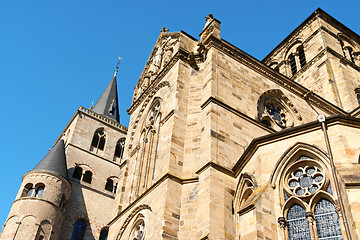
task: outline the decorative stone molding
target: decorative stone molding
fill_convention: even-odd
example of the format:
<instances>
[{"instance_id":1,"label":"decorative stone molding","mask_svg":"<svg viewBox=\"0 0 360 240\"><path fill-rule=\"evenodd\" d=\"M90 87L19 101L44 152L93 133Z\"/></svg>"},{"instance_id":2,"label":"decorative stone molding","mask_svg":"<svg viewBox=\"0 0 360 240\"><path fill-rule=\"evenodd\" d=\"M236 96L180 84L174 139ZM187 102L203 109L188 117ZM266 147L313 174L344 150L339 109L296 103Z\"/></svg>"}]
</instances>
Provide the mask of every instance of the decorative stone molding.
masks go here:
<instances>
[{"instance_id":1,"label":"decorative stone molding","mask_svg":"<svg viewBox=\"0 0 360 240\"><path fill-rule=\"evenodd\" d=\"M124 222L116 238L118 240L120 240L124 232L131 221L139 212L144 210L148 210L152 212L152 210L150 206L145 204L142 204L134 209L129 215Z\"/></svg>"},{"instance_id":2,"label":"decorative stone molding","mask_svg":"<svg viewBox=\"0 0 360 240\"><path fill-rule=\"evenodd\" d=\"M281 74L274 73L272 69L265 67L255 59L248 55L243 52L225 41L219 40L210 36L204 44L207 49L213 47L239 62L250 68L255 71L282 87L283 87L296 95L300 97L309 90L293 81L285 76ZM321 109L328 114L332 115L335 114L346 114L343 110L332 104L321 97L315 94L309 99L309 103Z\"/></svg>"},{"instance_id":3,"label":"decorative stone molding","mask_svg":"<svg viewBox=\"0 0 360 240\"><path fill-rule=\"evenodd\" d=\"M278 219L278 223L280 227L281 228L285 230L287 226L287 222L285 218L286 217L279 217Z\"/></svg>"},{"instance_id":4,"label":"decorative stone molding","mask_svg":"<svg viewBox=\"0 0 360 240\"><path fill-rule=\"evenodd\" d=\"M168 81L164 81L162 82L153 88L152 89L152 90L146 97L145 101L144 101L140 110L135 119L134 126L133 124L132 131L130 137L130 142L132 142L134 138L135 132L141 118L143 113L148 105L148 104L153 97L160 89L164 87L169 87L170 89L170 84ZM132 110L134 110L133 108ZM128 111L129 113L129 110Z\"/></svg>"},{"instance_id":5,"label":"decorative stone molding","mask_svg":"<svg viewBox=\"0 0 360 240\"><path fill-rule=\"evenodd\" d=\"M283 93L280 89L273 89L267 91L260 96L257 105L257 109L258 113L257 120L265 124L266 122L268 126L274 129L279 130L294 126L294 116L301 124L302 118L299 113L297 109L291 102Z\"/></svg>"}]
</instances>

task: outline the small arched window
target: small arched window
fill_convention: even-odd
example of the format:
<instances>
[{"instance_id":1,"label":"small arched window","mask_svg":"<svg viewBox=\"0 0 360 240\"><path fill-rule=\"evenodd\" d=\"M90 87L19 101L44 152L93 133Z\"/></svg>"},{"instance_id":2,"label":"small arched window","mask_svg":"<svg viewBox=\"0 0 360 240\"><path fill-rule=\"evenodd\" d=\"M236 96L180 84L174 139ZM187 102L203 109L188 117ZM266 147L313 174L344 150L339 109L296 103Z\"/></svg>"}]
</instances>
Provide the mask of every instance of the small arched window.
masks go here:
<instances>
[{"instance_id":1,"label":"small arched window","mask_svg":"<svg viewBox=\"0 0 360 240\"><path fill-rule=\"evenodd\" d=\"M82 240L84 239L87 225L83 220L77 220L75 223L72 235L71 240Z\"/></svg>"},{"instance_id":2,"label":"small arched window","mask_svg":"<svg viewBox=\"0 0 360 240\"><path fill-rule=\"evenodd\" d=\"M102 229L100 233L99 240L107 240L108 234L108 228L106 227Z\"/></svg>"},{"instance_id":3,"label":"small arched window","mask_svg":"<svg viewBox=\"0 0 360 240\"><path fill-rule=\"evenodd\" d=\"M114 159L113 160L115 161L122 158L123 156L124 149L125 143L125 138L120 138L122 139L119 139L116 145L114 156Z\"/></svg>"},{"instance_id":4,"label":"small arched window","mask_svg":"<svg viewBox=\"0 0 360 240\"><path fill-rule=\"evenodd\" d=\"M35 194L34 197L41 198L44 192L45 186L42 184L40 184L36 186Z\"/></svg>"},{"instance_id":5,"label":"small arched window","mask_svg":"<svg viewBox=\"0 0 360 240\"><path fill-rule=\"evenodd\" d=\"M112 192L113 192L114 188L114 181L111 179L107 179L105 186L105 190Z\"/></svg>"},{"instance_id":6,"label":"small arched window","mask_svg":"<svg viewBox=\"0 0 360 240\"><path fill-rule=\"evenodd\" d=\"M86 171L83 176L82 180L87 183L91 184L92 180L92 175L93 175L91 171Z\"/></svg>"},{"instance_id":7,"label":"small arched window","mask_svg":"<svg viewBox=\"0 0 360 240\"><path fill-rule=\"evenodd\" d=\"M295 57L293 54L289 56L289 62L292 74L293 75L295 75L297 71L297 67Z\"/></svg>"},{"instance_id":8,"label":"small arched window","mask_svg":"<svg viewBox=\"0 0 360 240\"><path fill-rule=\"evenodd\" d=\"M104 150L104 148L106 140L106 134L105 134L103 129L102 128L95 131L93 138L91 145L90 151L97 153Z\"/></svg>"},{"instance_id":9,"label":"small arched window","mask_svg":"<svg viewBox=\"0 0 360 240\"><path fill-rule=\"evenodd\" d=\"M74 171L72 177L75 179L81 180L83 169L81 167L77 166L74 168Z\"/></svg>"},{"instance_id":10,"label":"small arched window","mask_svg":"<svg viewBox=\"0 0 360 240\"><path fill-rule=\"evenodd\" d=\"M301 68L302 67L306 65L306 59L304 50L302 45L298 48L298 52L300 64Z\"/></svg>"},{"instance_id":11,"label":"small arched window","mask_svg":"<svg viewBox=\"0 0 360 240\"><path fill-rule=\"evenodd\" d=\"M23 190L21 197L25 197L28 196L29 193L32 188L33 190L33 184L29 183L27 184L26 184Z\"/></svg>"}]
</instances>

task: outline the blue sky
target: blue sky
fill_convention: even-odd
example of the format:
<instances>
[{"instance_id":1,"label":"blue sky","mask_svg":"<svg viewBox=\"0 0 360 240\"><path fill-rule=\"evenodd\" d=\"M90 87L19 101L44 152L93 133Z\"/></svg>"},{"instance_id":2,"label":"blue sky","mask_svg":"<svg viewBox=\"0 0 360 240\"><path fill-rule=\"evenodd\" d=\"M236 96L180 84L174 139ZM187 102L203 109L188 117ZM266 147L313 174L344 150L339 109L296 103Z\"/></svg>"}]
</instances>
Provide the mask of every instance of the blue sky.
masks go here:
<instances>
[{"instance_id":1,"label":"blue sky","mask_svg":"<svg viewBox=\"0 0 360 240\"><path fill-rule=\"evenodd\" d=\"M205 16L211 13L222 22L221 27L222 38L261 60L295 28L319 7L356 32L360 34L359 13L360 1L307 0L301 1L186 1L116 1L112 0L96 1L91 0L63 1L48 1L40 0L32 1L2 0L0 4L0 77L1 81L0 98L2 105L1 122L3 135L0 139L2 171L0 178L3 194L0 200L0 224L4 223L20 185L22 175L33 168L47 152L79 106L90 107L91 103L96 101L112 77L118 56L122 56L118 77L121 123L127 127L129 118L125 110L130 107L133 89L147 60L161 29L164 25L172 31L184 31L197 38L205 22Z\"/></svg>"}]
</instances>

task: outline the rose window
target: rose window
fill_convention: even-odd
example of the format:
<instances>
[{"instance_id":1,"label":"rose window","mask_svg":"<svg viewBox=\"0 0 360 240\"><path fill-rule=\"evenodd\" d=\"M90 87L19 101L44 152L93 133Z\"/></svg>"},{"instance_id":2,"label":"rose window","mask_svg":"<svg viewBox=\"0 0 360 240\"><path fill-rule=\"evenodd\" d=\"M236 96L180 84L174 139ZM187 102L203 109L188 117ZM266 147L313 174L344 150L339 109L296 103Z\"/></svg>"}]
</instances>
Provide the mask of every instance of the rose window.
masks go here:
<instances>
[{"instance_id":1,"label":"rose window","mask_svg":"<svg viewBox=\"0 0 360 240\"><path fill-rule=\"evenodd\" d=\"M284 111L278 106L272 103L268 103L270 102L266 103L265 108L268 113L273 119L280 127L285 128L286 126L286 117Z\"/></svg>"},{"instance_id":2,"label":"rose window","mask_svg":"<svg viewBox=\"0 0 360 240\"><path fill-rule=\"evenodd\" d=\"M288 186L291 191L298 196L308 196L312 194L323 186L325 179L324 175L318 167L314 166L306 166L304 167L299 167L292 172L291 173L288 180Z\"/></svg>"}]
</instances>

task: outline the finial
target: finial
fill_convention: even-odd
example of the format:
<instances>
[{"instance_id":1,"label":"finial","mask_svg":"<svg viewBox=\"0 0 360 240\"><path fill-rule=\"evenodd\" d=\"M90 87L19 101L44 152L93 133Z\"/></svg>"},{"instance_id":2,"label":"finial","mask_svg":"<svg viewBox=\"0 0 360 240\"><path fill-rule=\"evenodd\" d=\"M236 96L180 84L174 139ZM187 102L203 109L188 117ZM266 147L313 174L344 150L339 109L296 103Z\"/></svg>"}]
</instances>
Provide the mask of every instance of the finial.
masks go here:
<instances>
[{"instance_id":1,"label":"finial","mask_svg":"<svg viewBox=\"0 0 360 240\"><path fill-rule=\"evenodd\" d=\"M214 18L212 14L208 14L210 15L205 17L206 21L210 20Z\"/></svg>"},{"instance_id":2,"label":"finial","mask_svg":"<svg viewBox=\"0 0 360 240\"><path fill-rule=\"evenodd\" d=\"M119 60L116 66L116 70L115 71L114 76L115 78L118 72L120 62L122 58L120 57L118 57Z\"/></svg>"},{"instance_id":3,"label":"finial","mask_svg":"<svg viewBox=\"0 0 360 240\"><path fill-rule=\"evenodd\" d=\"M161 31L163 33L170 32L168 31L170 30L165 27L163 27Z\"/></svg>"}]
</instances>

